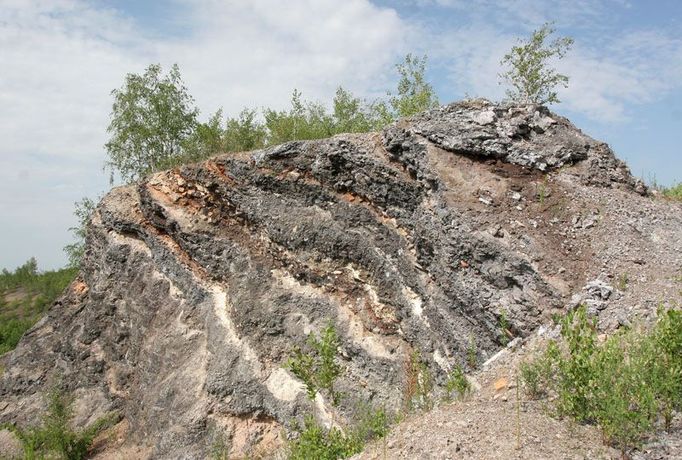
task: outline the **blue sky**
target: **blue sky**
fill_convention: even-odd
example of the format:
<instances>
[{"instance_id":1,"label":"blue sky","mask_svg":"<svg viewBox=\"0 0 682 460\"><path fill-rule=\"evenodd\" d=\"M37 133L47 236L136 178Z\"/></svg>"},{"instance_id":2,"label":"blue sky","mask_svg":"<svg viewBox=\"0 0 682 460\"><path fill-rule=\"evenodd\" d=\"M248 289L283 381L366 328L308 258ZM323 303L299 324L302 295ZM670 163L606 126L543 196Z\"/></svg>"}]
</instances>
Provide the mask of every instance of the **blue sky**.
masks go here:
<instances>
[{"instance_id":1,"label":"blue sky","mask_svg":"<svg viewBox=\"0 0 682 460\"><path fill-rule=\"evenodd\" d=\"M554 20L558 35L572 36L576 42L570 54L555 66L571 78L569 87L559 93L562 103L551 107L589 134L610 144L636 175L669 185L682 180L682 158L679 139L682 127L682 2L674 0L640 1L616 0L476 0L334 0L249 0L97 1L75 0L1 0L0 9L0 267L13 268L34 255L42 268L57 268L66 262L61 248L72 240L67 228L74 225L73 203L84 196L95 197L108 190L108 175L102 170L112 89L120 87L126 72L141 72L149 63L177 64L204 117L221 107L230 116L246 106L284 108L294 87L302 91L306 98L329 102L339 84L368 99L382 96L394 86L396 77L393 67L408 51L429 55L428 75L443 103L474 95L496 100L504 97L504 88L498 84L499 60L519 37L526 37L545 22Z\"/></svg>"}]
</instances>

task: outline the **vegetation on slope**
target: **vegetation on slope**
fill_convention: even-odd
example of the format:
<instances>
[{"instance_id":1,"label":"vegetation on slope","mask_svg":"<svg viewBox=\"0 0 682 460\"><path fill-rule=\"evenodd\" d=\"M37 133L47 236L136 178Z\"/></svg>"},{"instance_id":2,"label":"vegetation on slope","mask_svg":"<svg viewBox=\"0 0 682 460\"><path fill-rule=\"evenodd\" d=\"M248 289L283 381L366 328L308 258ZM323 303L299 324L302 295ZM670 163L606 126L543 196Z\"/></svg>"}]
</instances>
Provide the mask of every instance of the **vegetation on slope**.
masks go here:
<instances>
[{"instance_id":1,"label":"vegetation on slope","mask_svg":"<svg viewBox=\"0 0 682 460\"><path fill-rule=\"evenodd\" d=\"M383 408L373 408L367 403L356 410L356 414L354 422L341 429L336 426L326 428L317 422L311 414L305 416L303 425L295 425L293 438L288 444L288 458L294 460L314 459L331 460L349 457L360 452L369 441L385 437L394 418L389 415ZM304 350L297 347L285 366L306 385L307 395L313 401L318 393L323 393L331 399L332 406L336 407L344 395L334 389L334 383L342 373L342 368L338 362L338 354L339 340L334 325L330 322L317 338L312 332L308 337Z\"/></svg>"},{"instance_id":2,"label":"vegetation on slope","mask_svg":"<svg viewBox=\"0 0 682 460\"><path fill-rule=\"evenodd\" d=\"M74 278L77 272L76 268L68 268L52 271L39 272L36 260L32 257L24 264L11 272L5 269L0 273L0 355L14 348L26 330L30 328L44 313L65 288Z\"/></svg>"},{"instance_id":3,"label":"vegetation on slope","mask_svg":"<svg viewBox=\"0 0 682 460\"><path fill-rule=\"evenodd\" d=\"M116 423L121 417L117 414L113 413L99 419L88 427L81 430L74 430L70 427L73 416L73 399L54 387L47 396L47 411L44 415L40 425L24 429L12 424L0 425L0 429L6 429L14 433L21 444L25 459L30 460L36 459L55 458L67 460L80 460L86 458L93 441L98 434Z\"/></svg>"},{"instance_id":4,"label":"vegetation on slope","mask_svg":"<svg viewBox=\"0 0 682 460\"><path fill-rule=\"evenodd\" d=\"M526 389L532 397L552 397L559 413L582 423L598 424L606 441L621 450L624 457L633 449L637 447L652 433L661 428L669 430L673 411L682 409L682 310L660 310L657 323L653 329L629 328L618 332L600 341L594 320L589 317L584 306L566 316L561 323L561 340L551 342L541 357L523 366L521 370Z\"/></svg>"},{"instance_id":5,"label":"vegetation on slope","mask_svg":"<svg viewBox=\"0 0 682 460\"><path fill-rule=\"evenodd\" d=\"M661 193L666 197L678 201L682 201L682 183L677 184L677 185L666 188L662 188Z\"/></svg>"},{"instance_id":6,"label":"vegetation on slope","mask_svg":"<svg viewBox=\"0 0 682 460\"><path fill-rule=\"evenodd\" d=\"M143 74L128 74L122 87L113 91L114 100L108 132L111 136L105 146L108 156L107 166L125 182L132 182L159 170L205 159L218 153L247 151L295 140L323 139L341 133L369 132L378 129L400 117L408 116L439 105L434 89L425 79L426 56L419 58L408 54L403 62L396 65L399 79L396 93L388 93L388 100L365 101L339 86L331 105L332 111L323 103L303 99L302 93L294 89L291 99L291 107L283 111L264 107L260 114L256 109L244 108L236 118L225 118L221 108L206 123L198 122L199 111L182 80L178 66L174 65L167 75L163 75L161 65L151 64Z\"/></svg>"}]
</instances>

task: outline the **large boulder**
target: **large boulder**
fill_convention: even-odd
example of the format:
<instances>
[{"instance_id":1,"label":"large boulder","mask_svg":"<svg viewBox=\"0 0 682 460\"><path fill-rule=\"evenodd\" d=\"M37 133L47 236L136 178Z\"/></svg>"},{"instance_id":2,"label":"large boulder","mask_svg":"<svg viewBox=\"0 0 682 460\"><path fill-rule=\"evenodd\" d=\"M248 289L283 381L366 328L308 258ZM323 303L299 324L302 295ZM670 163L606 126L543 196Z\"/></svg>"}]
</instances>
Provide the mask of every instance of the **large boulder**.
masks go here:
<instances>
[{"instance_id":1,"label":"large boulder","mask_svg":"<svg viewBox=\"0 0 682 460\"><path fill-rule=\"evenodd\" d=\"M76 424L84 426L111 410L123 415L120 449L134 449L140 456L164 458L205 458L217 433L229 436L233 454L280 445L283 430L309 412L326 423L350 418L362 400L396 410L405 404L407 379L406 364L417 350L439 384L454 363L470 365L472 349L481 363L505 344L508 335L526 336L586 283L585 267L594 253L559 262L551 258L568 250L558 235L565 227L541 231L528 222L548 204L558 204L557 223L571 219L561 209L559 185L548 187L548 174L560 168L569 183L564 190L598 186L631 194L639 185L605 145L587 137L564 119L539 106L501 106L478 100L449 105L399 122L378 133L338 136L326 140L294 142L256 152L222 155L205 162L158 173L136 184L115 188L99 204L90 225L81 273L47 315L24 336L17 349L1 358L5 369L0 381L0 422L36 423L45 407L43 394L56 382L76 397ZM340 335L339 356L344 370L336 387L345 395L336 409L323 394L310 401L302 384L285 366L286 360L311 332L318 332L331 321Z\"/></svg>"}]
</instances>

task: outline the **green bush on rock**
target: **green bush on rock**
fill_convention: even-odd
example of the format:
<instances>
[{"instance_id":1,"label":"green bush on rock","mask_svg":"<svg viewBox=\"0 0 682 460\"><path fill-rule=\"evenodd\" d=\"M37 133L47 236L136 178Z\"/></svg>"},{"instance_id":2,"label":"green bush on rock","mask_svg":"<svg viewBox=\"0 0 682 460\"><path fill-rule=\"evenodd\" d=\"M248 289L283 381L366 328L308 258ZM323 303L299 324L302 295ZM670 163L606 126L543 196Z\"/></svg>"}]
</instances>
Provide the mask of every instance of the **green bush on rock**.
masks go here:
<instances>
[{"instance_id":1,"label":"green bush on rock","mask_svg":"<svg viewBox=\"0 0 682 460\"><path fill-rule=\"evenodd\" d=\"M569 416L580 422L598 424L608 442L621 450L624 456L637 446L663 422L663 427L669 430L673 412L682 408L682 310L659 310L657 324L649 331L638 328L622 329L600 343L594 320L589 318L583 306L568 314L561 322L562 340L550 343L542 355L533 362L522 364L521 375L527 392L534 398L549 394L556 396L557 406L560 414Z\"/></svg>"}]
</instances>

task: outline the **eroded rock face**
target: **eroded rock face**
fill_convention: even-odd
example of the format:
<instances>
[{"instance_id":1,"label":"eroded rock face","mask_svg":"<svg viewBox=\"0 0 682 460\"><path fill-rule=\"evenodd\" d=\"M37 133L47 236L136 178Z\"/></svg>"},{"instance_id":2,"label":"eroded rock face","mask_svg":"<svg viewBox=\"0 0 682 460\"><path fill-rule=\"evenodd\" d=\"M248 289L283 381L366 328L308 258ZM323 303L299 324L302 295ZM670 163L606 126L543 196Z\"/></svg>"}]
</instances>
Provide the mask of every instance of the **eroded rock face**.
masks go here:
<instances>
[{"instance_id":1,"label":"eroded rock face","mask_svg":"<svg viewBox=\"0 0 682 460\"><path fill-rule=\"evenodd\" d=\"M332 320L340 335L344 373L337 386L345 395L334 419L350 418L360 400L395 409L405 404L406 362L417 349L441 384L453 363L463 364L473 343L480 361L501 347L499 316L504 311L514 335L528 335L551 310L564 306L573 285L582 286L577 264L559 281L541 268L537 258L544 237L526 237L521 249L509 243L509 234L500 224L490 227L471 215L517 209L526 185L541 183L543 173L565 165L585 184L632 189L636 183L607 147L585 136L564 119L540 107L499 107L483 101L471 101L444 107L395 124L381 133L339 136L327 140L290 143L257 152L219 156L207 162L157 174L139 184L116 188L102 200L91 223L82 273L48 315L25 336L16 350L2 358L5 368L0 385L0 422L34 423L44 405L41 396L57 378L77 397L77 423L85 425L110 409L122 412L126 425L123 446L156 458L205 458L216 433L226 433L236 454L280 444L282 429L309 412L328 422L333 408L323 397L310 403L301 384L283 366L294 347Z\"/></svg>"}]
</instances>

